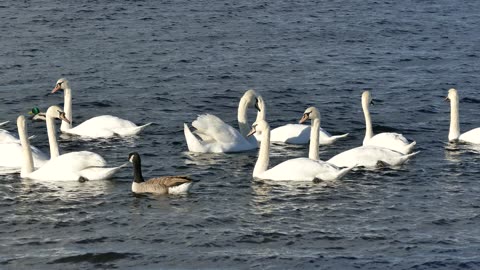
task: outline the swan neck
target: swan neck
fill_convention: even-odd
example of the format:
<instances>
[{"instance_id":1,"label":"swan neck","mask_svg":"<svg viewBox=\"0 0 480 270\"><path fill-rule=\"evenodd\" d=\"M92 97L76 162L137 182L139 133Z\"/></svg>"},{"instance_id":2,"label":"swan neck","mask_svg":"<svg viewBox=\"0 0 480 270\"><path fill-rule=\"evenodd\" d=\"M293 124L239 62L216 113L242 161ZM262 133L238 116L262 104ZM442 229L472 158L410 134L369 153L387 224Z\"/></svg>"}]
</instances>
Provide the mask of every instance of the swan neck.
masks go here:
<instances>
[{"instance_id":1,"label":"swan neck","mask_svg":"<svg viewBox=\"0 0 480 270\"><path fill-rule=\"evenodd\" d=\"M373 133L372 126L371 118L369 110L369 105L367 100L367 102L363 102L362 100L362 107L365 119L366 130L364 139L363 143L365 144L367 141L373 137Z\"/></svg>"},{"instance_id":2,"label":"swan neck","mask_svg":"<svg viewBox=\"0 0 480 270\"><path fill-rule=\"evenodd\" d=\"M23 125L18 125L18 131L21 144L22 148L23 160L23 164L21 170L21 177L24 178L29 174L33 172L33 159L30 145L27 133L27 129L24 121Z\"/></svg>"},{"instance_id":3,"label":"swan neck","mask_svg":"<svg viewBox=\"0 0 480 270\"><path fill-rule=\"evenodd\" d=\"M47 129L47 133L49 142L50 152L50 160L59 156L59 149L56 137L54 118L50 117L47 117L46 121Z\"/></svg>"},{"instance_id":4,"label":"swan neck","mask_svg":"<svg viewBox=\"0 0 480 270\"><path fill-rule=\"evenodd\" d=\"M73 125L72 110L72 101L71 88L67 88L65 89L64 90L64 109L65 115L70 122L71 123L68 123L64 121L62 121L60 129L61 131L65 131L71 129Z\"/></svg>"},{"instance_id":5,"label":"swan neck","mask_svg":"<svg viewBox=\"0 0 480 270\"><path fill-rule=\"evenodd\" d=\"M270 128L268 128L268 129L262 132L262 140L261 140L259 152L257 161L255 165L253 173L253 177L257 177L261 174L267 170L269 163L270 141Z\"/></svg>"},{"instance_id":6,"label":"swan neck","mask_svg":"<svg viewBox=\"0 0 480 270\"><path fill-rule=\"evenodd\" d=\"M141 169L141 161L139 160L135 160L133 161L134 175L134 182L139 183L145 182L144 181L144 180Z\"/></svg>"},{"instance_id":7,"label":"swan neck","mask_svg":"<svg viewBox=\"0 0 480 270\"><path fill-rule=\"evenodd\" d=\"M320 123L320 119L313 119L312 121L309 148L309 159L318 160L319 160L319 135Z\"/></svg>"},{"instance_id":8,"label":"swan neck","mask_svg":"<svg viewBox=\"0 0 480 270\"><path fill-rule=\"evenodd\" d=\"M238 123L240 132L243 137L246 137L250 130L250 128L247 117L248 102L243 98L242 98L239 103L238 107L237 116Z\"/></svg>"},{"instance_id":9,"label":"swan neck","mask_svg":"<svg viewBox=\"0 0 480 270\"><path fill-rule=\"evenodd\" d=\"M458 99L451 99L451 105L450 124L449 135L448 137L449 141L456 140L459 138L460 134L459 113L459 103Z\"/></svg>"}]
</instances>

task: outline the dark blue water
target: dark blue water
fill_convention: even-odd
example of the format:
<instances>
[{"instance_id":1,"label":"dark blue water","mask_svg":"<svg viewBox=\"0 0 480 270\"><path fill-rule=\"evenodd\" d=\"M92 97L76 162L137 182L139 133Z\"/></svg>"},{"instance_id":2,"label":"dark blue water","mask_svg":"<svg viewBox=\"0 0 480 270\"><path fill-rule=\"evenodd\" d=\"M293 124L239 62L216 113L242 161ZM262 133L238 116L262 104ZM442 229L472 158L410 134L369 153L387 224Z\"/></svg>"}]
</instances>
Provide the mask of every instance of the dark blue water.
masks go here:
<instances>
[{"instance_id":1,"label":"dark blue water","mask_svg":"<svg viewBox=\"0 0 480 270\"><path fill-rule=\"evenodd\" d=\"M448 269L480 269L480 213L479 150L467 146L447 144L450 106L442 101L450 87L457 87L461 98L461 128L465 131L480 125L479 97L480 1L203 1L0 1L0 121L13 121L5 129L15 130L15 118L35 105L44 110L50 105L64 103L61 93L45 97L59 77L68 77L73 90L75 123L96 115L111 114L139 123L156 122L139 137L123 140L97 141L59 140L62 151L94 150L106 158L109 164L118 165L126 161L129 151L142 153L145 177L169 174L189 174L197 181L190 195L182 196L135 196L130 191L132 172L127 168L111 181L47 184L20 179L18 175L0 176L0 269L126 269ZM276 184L253 181L251 175L257 152L226 155L188 153L182 130L184 122L191 122L200 113L211 112L235 126L237 100L247 88L254 88L263 95L268 105L268 118L272 127L298 120L307 106L316 105L322 114L322 126L332 133L351 133L347 139L321 149L321 158L325 160L337 153L362 144L364 125L360 104L361 91L368 88L379 102L371 108L375 131L397 131L417 142L418 156L398 170L386 169L375 172L354 172L333 184ZM272 149L272 165L292 157L306 156L307 146L277 146ZM44 125L38 123L29 126L29 132L38 136L32 143L44 150L48 150Z\"/></svg>"}]
</instances>

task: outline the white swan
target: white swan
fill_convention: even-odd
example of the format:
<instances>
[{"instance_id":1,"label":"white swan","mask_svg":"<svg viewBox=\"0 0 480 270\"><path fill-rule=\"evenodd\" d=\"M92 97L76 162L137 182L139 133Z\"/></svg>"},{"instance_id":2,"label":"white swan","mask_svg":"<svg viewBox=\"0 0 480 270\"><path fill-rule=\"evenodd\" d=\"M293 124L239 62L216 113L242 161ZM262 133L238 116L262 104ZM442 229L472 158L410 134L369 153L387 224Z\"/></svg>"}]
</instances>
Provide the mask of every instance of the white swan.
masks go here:
<instances>
[{"instance_id":1,"label":"white swan","mask_svg":"<svg viewBox=\"0 0 480 270\"><path fill-rule=\"evenodd\" d=\"M311 128L309 125L299 124L288 124L275 128L271 130L271 142L279 142L291 144L307 144L310 140L310 136ZM332 144L339 139L347 137L348 133L340 135L332 135L321 127L319 129L319 145L328 145ZM258 97L258 101L257 105L259 110L263 111L263 117L265 114L265 103L262 97ZM261 136L256 136L257 140L261 141L260 140ZM265 119L264 117L261 119Z\"/></svg>"},{"instance_id":2,"label":"white swan","mask_svg":"<svg viewBox=\"0 0 480 270\"><path fill-rule=\"evenodd\" d=\"M188 150L192 152L211 153L218 153L239 152L251 150L257 148L257 143L254 137L248 138L246 136L249 131L249 127L247 119L247 108L255 106L257 94L254 90L247 90L240 100L238 107L237 118L239 127L239 131L224 122L219 118L210 114L205 114L198 116L196 120L192 122L192 126L197 129L193 133L185 122L184 125L184 133L188 148Z\"/></svg>"},{"instance_id":3,"label":"white swan","mask_svg":"<svg viewBox=\"0 0 480 270\"><path fill-rule=\"evenodd\" d=\"M369 106L372 102L371 96L369 91L364 91L362 94L362 108L364 113L366 125L366 131L363 143L364 146L376 146L383 147L397 151L401 153L406 154L411 152L416 143L416 142L409 143L407 139L402 135L398 133L388 133L386 132L373 135L372 124L371 118L369 110Z\"/></svg>"},{"instance_id":4,"label":"white swan","mask_svg":"<svg viewBox=\"0 0 480 270\"><path fill-rule=\"evenodd\" d=\"M415 155L420 152L408 154L404 154L387 148L374 146L361 146L343 152L338 154L327 161L328 163L333 164L340 167L347 166L347 167L352 166L358 167L357 166L368 168L375 168L381 166L398 166L402 164Z\"/></svg>"},{"instance_id":5,"label":"white swan","mask_svg":"<svg viewBox=\"0 0 480 270\"><path fill-rule=\"evenodd\" d=\"M318 179L329 181L339 179L349 172L353 167L341 169L324 161L309 159L311 158L297 158L288 160L281 163L270 169L268 169L269 163L270 141L270 128L268 124L265 120L258 120L252 125L252 129L249 135L259 132L262 134L262 138L259 151L258 158L253 171L253 177L259 179L282 181L310 181Z\"/></svg>"},{"instance_id":6,"label":"white swan","mask_svg":"<svg viewBox=\"0 0 480 270\"><path fill-rule=\"evenodd\" d=\"M52 94L60 90L64 90L64 109L66 116L70 121L70 123L62 122L61 127L61 131L65 133L90 138L107 138L115 136L132 136L137 134L153 123L148 123L142 126L138 126L132 122L115 116L109 115L96 116L87 120L75 127L72 124L72 95L68 80L62 78L57 81L55 88L51 91Z\"/></svg>"},{"instance_id":7,"label":"white swan","mask_svg":"<svg viewBox=\"0 0 480 270\"><path fill-rule=\"evenodd\" d=\"M193 183L191 179L185 176L164 176L160 177L152 178L146 181L144 180L141 169L141 162L140 155L136 152L129 154L129 161L133 164L134 174L134 178L132 184L132 192L137 193L145 193L168 194L178 194L187 193Z\"/></svg>"},{"instance_id":8,"label":"white swan","mask_svg":"<svg viewBox=\"0 0 480 270\"><path fill-rule=\"evenodd\" d=\"M92 180L98 180L110 178L123 167L127 164L111 168L105 168L106 162L100 155L87 151L73 152L61 155L59 155L58 144L56 140L55 127L54 119L57 118L67 121L65 115L58 106L51 106L47 111L46 115L47 127L51 155L51 159L38 169L34 170L32 161L32 154L27 136L27 130L24 116L17 117L17 125L23 152L23 165L21 171L21 177L37 180L61 181Z\"/></svg>"},{"instance_id":9,"label":"white swan","mask_svg":"<svg viewBox=\"0 0 480 270\"><path fill-rule=\"evenodd\" d=\"M457 141L469 143L474 144L480 144L480 128L475 128L466 132L462 134L460 133L459 112L459 99L458 95L457 90L452 88L448 91L448 95L445 99L446 101L450 101L451 110L450 121L450 126L449 133L448 137L449 141Z\"/></svg>"}]
</instances>

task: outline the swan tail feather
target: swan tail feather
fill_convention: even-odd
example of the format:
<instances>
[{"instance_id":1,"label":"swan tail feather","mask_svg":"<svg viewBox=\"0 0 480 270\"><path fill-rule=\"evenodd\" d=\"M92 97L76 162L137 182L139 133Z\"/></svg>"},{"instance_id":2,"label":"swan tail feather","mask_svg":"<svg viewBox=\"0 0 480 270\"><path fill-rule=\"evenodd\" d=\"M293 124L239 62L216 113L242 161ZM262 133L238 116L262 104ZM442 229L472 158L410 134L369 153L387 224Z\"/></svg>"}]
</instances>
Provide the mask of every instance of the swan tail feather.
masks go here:
<instances>
[{"instance_id":1,"label":"swan tail feather","mask_svg":"<svg viewBox=\"0 0 480 270\"><path fill-rule=\"evenodd\" d=\"M2 122L1 121L0 126L2 126L10 122L11 121L4 121L6 122Z\"/></svg>"},{"instance_id":2,"label":"swan tail feather","mask_svg":"<svg viewBox=\"0 0 480 270\"><path fill-rule=\"evenodd\" d=\"M84 179L87 179L91 181L108 179L112 177L123 168L127 166L128 166L128 162L125 163L117 167L106 168L104 167L93 167L87 168L81 171L80 173L80 177Z\"/></svg>"},{"instance_id":3,"label":"swan tail feather","mask_svg":"<svg viewBox=\"0 0 480 270\"><path fill-rule=\"evenodd\" d=\"M338 139L347 137L349 134L350 133L346 133L344 134L331 136L332 139L336 140Z\"/></svg>"},{"instance_id":4,"label":"swan tail feather","mask_svg":"<svg viewBox=\"0 0 480 270\"><path fill-rule=\"evenodd\" d=\"M154 124L151 122L144 125L131 128L127 128L116 130L114 130L114 133L119 135L120 136L131 136L136 135L152 124Z\"/></svg>"},{"instance_id":5,"label":"swan tail feather","mask_svg":"<svg viewBox=\"0 0 480 270\"><path fill-rule=\"evenodd\" d=\"M340 170L337 176L337 179L341 179L344 176L354 168L358 165L356 163L355 165L348 167L345 168Z\"/></svg>"},{"instance_id":6,"label":"swan tail feather","mask_svg":"<svg viewBox=\"0 0 480 270\"><path fill-rule=\"evenodd\" d=\"M405 155L404 155L399 159L401 160L400 164L402 164L408 160L412 157L418 154L419 153L421 152L419 151L416 152Z\"/></svg>"},{"instance_id":7,"label":"swan tail feather","mask_svg":"<svg viewBox=\"0 0 480 270\"><path fill-rule=\"evenodd\" d=\"M406 146L405 150L406 150L405 154L410 153L413 149L416 144L416 141L413 141L413 142Z\"/></svg>"},{"instance_id":8,"label":"swan tail feather","mask_svg":"<svg viewBox=\"0 0 480 270\"><path fill-rule=\"evenodd\" d=\"M188 150L192 152L204 152L206 151L202 151L203 147L203 146L199 140L197 138L191 131L187 124L185 122L184 125L184 133L187 144Z\"/></svg>"}]
</instances>

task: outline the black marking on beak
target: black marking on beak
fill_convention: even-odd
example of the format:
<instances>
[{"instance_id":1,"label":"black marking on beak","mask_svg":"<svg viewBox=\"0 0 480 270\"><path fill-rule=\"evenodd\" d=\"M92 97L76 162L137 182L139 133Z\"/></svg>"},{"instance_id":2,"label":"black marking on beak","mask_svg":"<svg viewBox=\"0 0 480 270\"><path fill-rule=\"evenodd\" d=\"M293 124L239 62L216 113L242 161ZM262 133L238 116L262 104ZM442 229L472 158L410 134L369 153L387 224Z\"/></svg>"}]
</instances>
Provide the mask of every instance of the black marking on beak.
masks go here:
<instances>
[{"instance_id":1,"label":"black marking on beak","mask_svg":"<svg viewBox=\"0 0 480 270\"><path fill-rule=\"evenodd\" d=\"M256 98L255 107L260 113L261 110L259 106L259 102L258 98Z\"/></svg>"}]
</instances>

